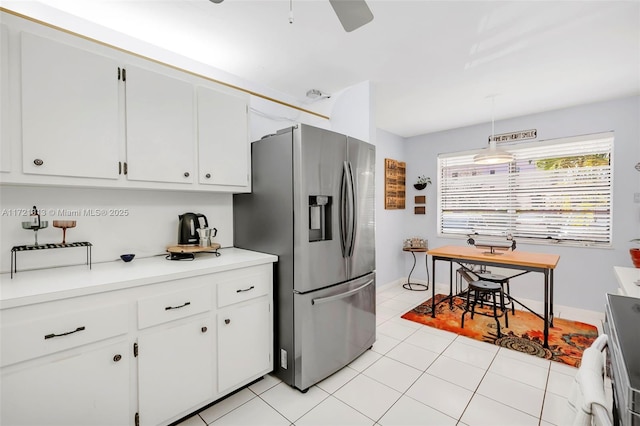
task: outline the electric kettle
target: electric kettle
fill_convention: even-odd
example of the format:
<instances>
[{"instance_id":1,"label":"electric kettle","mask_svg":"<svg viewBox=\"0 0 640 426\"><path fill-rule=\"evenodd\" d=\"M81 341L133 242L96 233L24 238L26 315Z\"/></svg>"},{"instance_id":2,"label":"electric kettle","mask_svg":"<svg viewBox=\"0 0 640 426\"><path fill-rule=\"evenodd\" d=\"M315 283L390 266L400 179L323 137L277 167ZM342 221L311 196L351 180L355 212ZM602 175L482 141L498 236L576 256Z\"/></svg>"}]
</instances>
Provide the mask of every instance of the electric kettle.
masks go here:
<instances>
[{"instance_id":1,"label":"electric kettle","mask_svg":"<svg viewBox=\"0 0 640 426\"><path fill-rule=\"evenodd\" d=\"M208 228L207 218L202 214L189 212L179 215L178 236L178 245L198 245L199 241L199 235L197 230L201 228Z\"/></svg>"}]
</instances>

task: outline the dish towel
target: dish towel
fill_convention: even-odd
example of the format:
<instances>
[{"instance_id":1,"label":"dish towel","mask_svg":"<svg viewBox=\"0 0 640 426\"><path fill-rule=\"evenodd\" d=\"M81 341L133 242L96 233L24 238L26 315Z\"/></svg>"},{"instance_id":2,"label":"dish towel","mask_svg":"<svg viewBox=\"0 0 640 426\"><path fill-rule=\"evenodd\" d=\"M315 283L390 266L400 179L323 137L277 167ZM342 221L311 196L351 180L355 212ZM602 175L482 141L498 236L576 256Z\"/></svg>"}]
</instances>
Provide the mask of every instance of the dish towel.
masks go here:
<instances>
[{"instance_id":1,"label":"dish towel","mask_svg":"<svg viewBox=\"0 0 640 426\"><path fill-rule=\"evenodd\" d=\"M574 383L571 390L568 401L570 410L574 413L573 426L611 425L612 423L609 404L606 397L604 387L604 372L605 358L603 350L607 343L607 335L600 335L592 345L583 352L580 368L574 379Z\"/></svg>"}]
</instances>

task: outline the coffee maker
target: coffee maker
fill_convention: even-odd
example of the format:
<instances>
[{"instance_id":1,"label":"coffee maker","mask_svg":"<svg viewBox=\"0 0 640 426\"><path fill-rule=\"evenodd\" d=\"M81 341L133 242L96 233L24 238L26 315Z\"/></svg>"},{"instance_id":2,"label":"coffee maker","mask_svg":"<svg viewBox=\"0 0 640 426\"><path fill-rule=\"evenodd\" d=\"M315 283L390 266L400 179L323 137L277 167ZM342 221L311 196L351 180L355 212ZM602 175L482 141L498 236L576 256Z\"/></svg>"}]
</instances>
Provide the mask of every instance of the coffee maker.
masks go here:
<instances>
[{"instance_id":1,"label":"coffee maker","mask_svg":"<svg viewBox=\"0 0 640 426\"><path fill-rule=\"evenodd\" d=\"M206 216L202 214L189 212L179 215L178 236L178 245L198 245L200 237L198 231L201 228L208 228L208 224Z\"/></svg>"}]
</instances>

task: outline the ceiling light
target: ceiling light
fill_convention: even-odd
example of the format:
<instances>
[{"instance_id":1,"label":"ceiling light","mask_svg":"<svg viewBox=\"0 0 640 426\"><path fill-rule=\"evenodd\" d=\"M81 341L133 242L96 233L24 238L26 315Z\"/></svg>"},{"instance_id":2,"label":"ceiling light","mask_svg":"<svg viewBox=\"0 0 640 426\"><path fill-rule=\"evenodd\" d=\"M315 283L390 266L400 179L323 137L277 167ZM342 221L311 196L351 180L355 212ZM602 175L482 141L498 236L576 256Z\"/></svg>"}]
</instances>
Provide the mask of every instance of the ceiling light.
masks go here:
<instances>
[{"instance_id":1,"label":"ceiling light","mask_svg":"<svg viewBox=\"0 0 640 426\"><path fill-rule=\"evenodd\" d=\"M485 151L474 156L473 160L475 164L479 164L488 165L506 163L513 161L514 157L513 155L496 147L496 142L491 140L489 148L484 150Z\"/></svg>"},{"instance_id":2,"label":"ceiling light","mask_svg":"<svg viewBox=\"0 0 640 426\"><path fill-rule=\"evenodd\" d=\"M494 126L495 122L494 117L494 100L495 96L491 96L492 100L492 124L491 135L489 141L489 148L484 149L482 152L474 156L473 160L474 164L489 165L507 163L514 160L514 155L498 148L495 140L494 139Z\"/></svg>"}]
</instances>

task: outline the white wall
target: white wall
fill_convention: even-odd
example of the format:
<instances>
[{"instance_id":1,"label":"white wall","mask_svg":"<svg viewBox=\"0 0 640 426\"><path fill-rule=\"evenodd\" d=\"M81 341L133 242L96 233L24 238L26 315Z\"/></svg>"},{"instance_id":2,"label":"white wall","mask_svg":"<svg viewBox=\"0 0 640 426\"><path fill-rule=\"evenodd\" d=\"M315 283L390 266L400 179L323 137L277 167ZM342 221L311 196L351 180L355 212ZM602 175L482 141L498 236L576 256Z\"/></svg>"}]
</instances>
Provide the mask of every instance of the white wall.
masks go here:
<instances>
[{"instance_id":1,"label":"white wall","mask_svg":"<svg viewBox=\"0 0 640 426\"><path fill-rule=\"evenodd\" d=\"M210 226L219 229L215 241L226 247L233 245L232 224L232 194L218 194L166 191L41 187L3 186L0 198L3 212L23 209L27 211L34 205L51 213L41 217L48 222L48 227L38 232L38 243L58 243L62 241L62 230L52 227L53 219L77 220L77 227L67 230L67 242L87 241L93 244L92 255L93 263L117 260L120 254L135 253L138 258L164 254L166 246L177 244L178 232L178 215L187 212L201 213L206 215ZM0 248L2 273L10 270L10 250L13 245L34 244L34 231L21 229L21 223L30 217L4 213L0 218ZM19 253L17 266L19 270L84 263L85 257L83 249L69 248L65 249ZM60 210L79 211L85 209L116 209L126 211L126 216L92 216L84 214L77 216L64 216L52 213Z\"/></svg>"},{"instance_id":2,"label":"white wall","mask_svg":"<svg viewBox=\"0 0 640 426\"><path fill-rule=\"evenodd\" d=\"M640 192L640 173L633 168L640 160L640 96L547 112L495 122L495 133L501 133L534 128L538 130L538 140L542 140L609 131L615 131L614 151L613 244L612 249L563 247L518 243L518 250L560 254L560 261L555 272L555 303L584 309L603 311L606 292L616 292L617 284L613 271L614 265L632 266L628 252L631 238L640 236L640 204L633 203L634 192ZM484 148L492 126L488 123L479 125L410 138L406 142L405 156L407 160L407 186L411 185L416 177L423 174L430 176L436 185L437 179L437 154ZM405 219L405 233L426 233L431 247L453 244L465 244L464 239L448 239L438 237L436 229L436 191L433 185L423 192L428 196L426 217L413 215L411 203L417 192L411 188L407 191L408 202ZM511 287L512 292L518 297L542 300L542 276L537 273L515 279ZM448 284L448 266L437 266L436 282ZM418 277L425 273L418 270Z\"/></svg>"},{"instance_id":3,"label":"white wall","mask_svg":"<svg viewBox=\"0 0 640 426\"><path fill-rule=\"evenodd\" d=\"M405 161L405 153L404 138L379 129L377 133L376 154L376 176L375 180L376 194L376 259L377 287L396 281L409 273L404 268L404 261L407 254L402 251L402 242L406 235L404 224L406 217L405 210L384 210L384 166L385 158L401 161Z\"/></svg>"}]
</instances>

